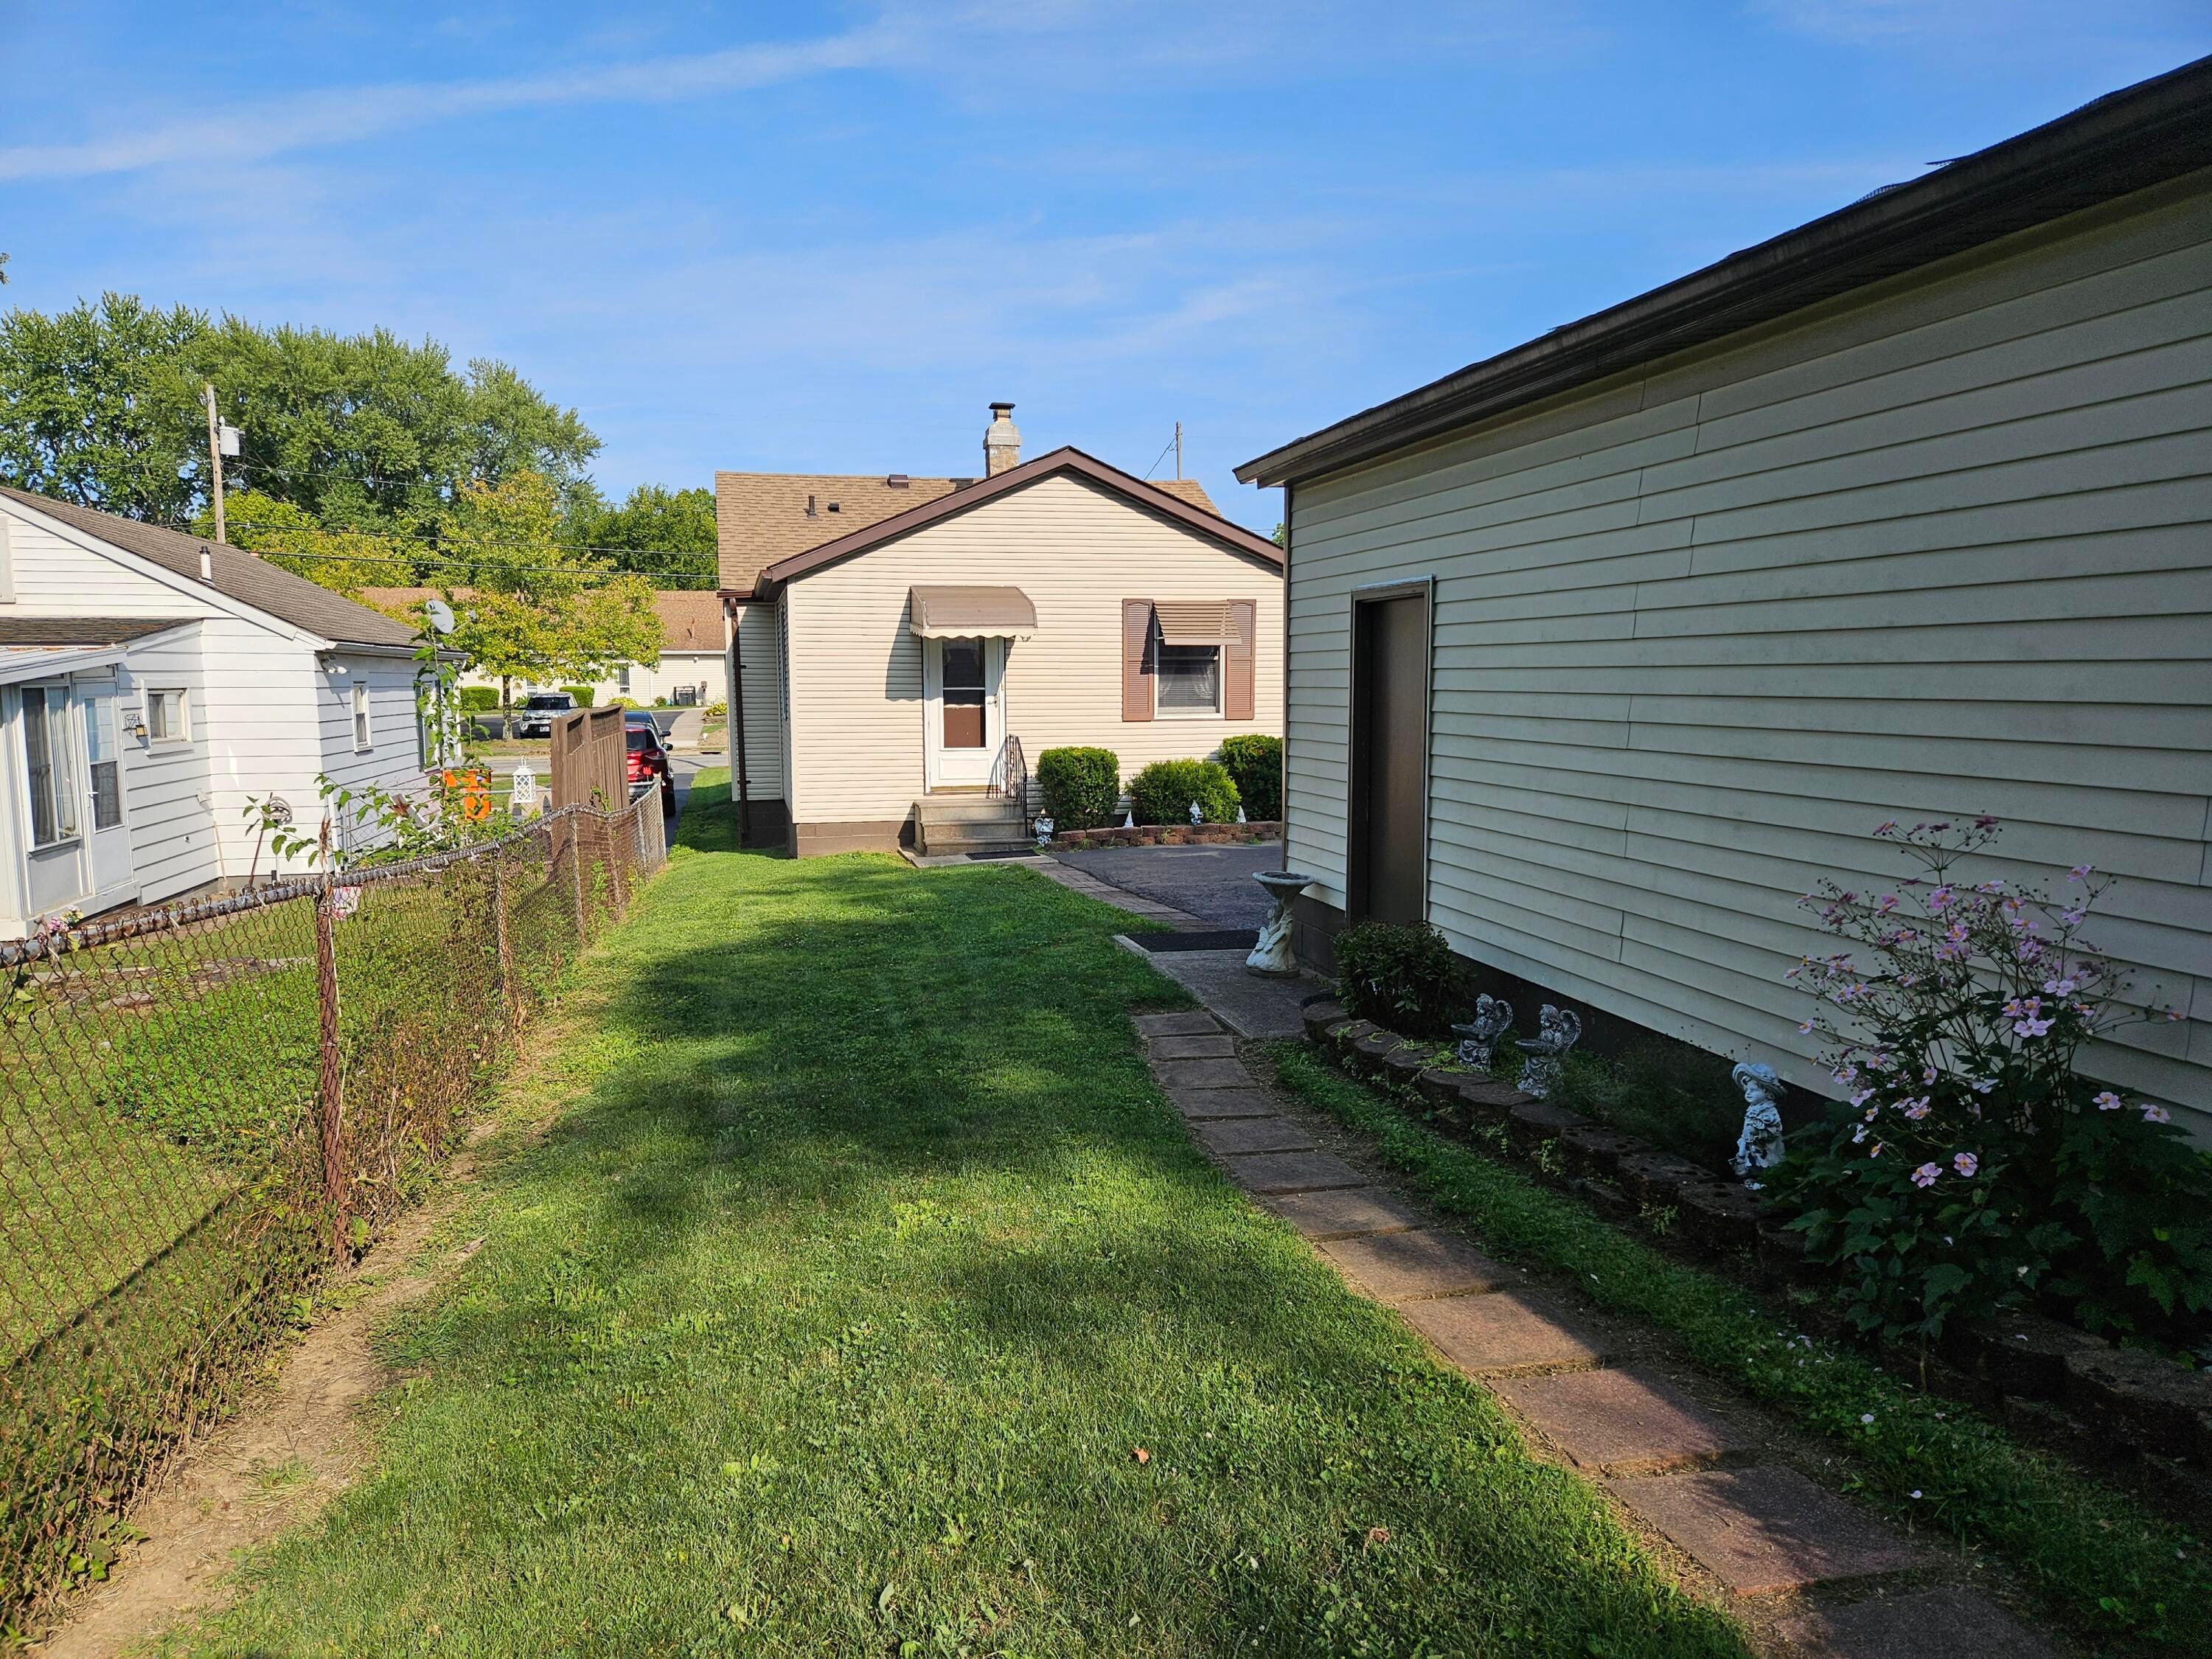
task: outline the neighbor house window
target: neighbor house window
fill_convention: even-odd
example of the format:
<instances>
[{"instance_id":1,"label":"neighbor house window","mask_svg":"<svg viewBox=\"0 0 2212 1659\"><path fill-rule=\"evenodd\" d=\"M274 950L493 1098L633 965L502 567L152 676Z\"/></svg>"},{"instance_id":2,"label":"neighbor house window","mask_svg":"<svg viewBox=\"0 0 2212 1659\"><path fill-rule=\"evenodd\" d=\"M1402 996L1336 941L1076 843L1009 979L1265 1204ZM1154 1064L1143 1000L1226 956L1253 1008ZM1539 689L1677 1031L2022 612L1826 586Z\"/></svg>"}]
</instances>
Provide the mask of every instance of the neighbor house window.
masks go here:
<instances>
[{"instance_id":1,"label":"neighbor house window","mask_svg":"<svg viewBox=\"0 0 2212 1659\"><path fill-rule=\"evenodd\" d=\"M616 677L618 694L627 696L631 692L631 670L629 665L624 664L617 667Z\"/></svg>"},{"instance_id":2,"label":"neighbor house window","mask_svg":"<svg viewBox=\"0 0 2212 1659\"><path fill-rule=\"evenodd\" d=\"M149 741L155 743L181 743L190 739L187 695L184 689L149 690L147 705L147 725Z\"/></svg>"},{"instance_id":3,"label":"neighbor house window","mask_svg":"<svg viewBox=\"0 0 2212 1659\"><path fill-rule=\"evenodd\" d=\"M123 798L120 778L119 744L114 729L115 710L112 693L103 690L87 696L84 704L88 770L91 786L93 828L101 831L118 827L123 823Z\"/></svg>"},{"instance_id":4,"label":"neighbor house window","mask_svg":"<svg viewBox=\"0 0 2212 1659\"><path fill-rule=\"evenodd\" d=\"M72 780L73 770L67 723L70 696L64 688L31 688L21 693L33 847L46 847L75 836L78 832Z\"/></svg>"},{"instance_id":5,"label":"neighbor house window","mask_svg":"<svg viewBox=\"0 0 2212 1659\"><path fill-rule=\"evenodd\" d=\"M366 683L357 679L351 684L351 705L355 748L358 750L366 750L371 747L372 740L369 689Z\"/></svg>"},{"instance_id":6,"label":"neighbor house window","mask_svg":"<svg viewBox=\"0 0 2212 1659\"><path fill-rule=\"evenodd\" d=\"M1216 646L1173 645L1162 643L1156 649L1156 709L1161 715L1216 714L1219 709L1221 647Z\"/></svg>"}]
</instances>

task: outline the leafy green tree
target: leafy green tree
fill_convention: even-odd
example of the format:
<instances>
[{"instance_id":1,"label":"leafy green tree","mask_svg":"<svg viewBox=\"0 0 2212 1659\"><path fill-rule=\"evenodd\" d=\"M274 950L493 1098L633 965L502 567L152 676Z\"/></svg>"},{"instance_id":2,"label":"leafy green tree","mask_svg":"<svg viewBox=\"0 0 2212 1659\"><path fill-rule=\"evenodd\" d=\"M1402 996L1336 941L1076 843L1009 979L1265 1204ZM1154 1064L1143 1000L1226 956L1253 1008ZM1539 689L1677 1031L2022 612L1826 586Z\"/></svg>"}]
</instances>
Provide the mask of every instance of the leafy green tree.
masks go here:
<instances>
[{"instance_id":1,"label":"leafy green tree","mask_svg":"<svg viewBox=\"0 0 2212 1659\"><path fill-rule=\"evenodd\" d=\"M472 480L458 492L442 544L443 556L459 562L447 568L459 622L450 642L467 654L479 672L501 678L502 708L511 706L513 680L564 678L596 681L622 662L657 665L663 635L649 581L617 570L600 555L584 553L562 540L558 487L544 475L525 470L495 483Z\"/></svg>"},{"instance_id":2,"label":"leafy green tree","mask_svg":"<svg viewBox=\"0 0 2212 1659\"><path fill-rule=\"evenodd\" d=\"M671 489L658 485L641 485L617 508L592 500L571 511L563 531L567 540L609 552L617 568L645 573L656 588L713 590L719 583L714 497L704 488Z\"/></svg>"},{"instance_id":3,"label":"leafy green tree","mask_svg":"<svg viewBox=\"0 0 2212 1659\"><path fill-rule=\"evenodd\" d=\"M20 308L0 317L0 479L27 489L143 520L181 523L201 492L200 472L204 468L205 425L199 402L200 382L188 364L191 350L209 329L206 316L181 305L166 313L133 297L110 294L52 316Z\"/></svg>"},{"instance_id":4,"label":"leafy green tree","mask_svg":"<svg viewBox=\"0 0 2212 1659\"><path fill-rule=\"evenodd\" d=\"M424 546L413 537L327 531L311 513L290 501L252 489L227 496L227 536L231 545L259 554L269 562L346 596L356 597L367 586L412 585ZM193 534L212 538L215 529L212 507L204 507L192 521Z\"/></svg>"}]
</instances>

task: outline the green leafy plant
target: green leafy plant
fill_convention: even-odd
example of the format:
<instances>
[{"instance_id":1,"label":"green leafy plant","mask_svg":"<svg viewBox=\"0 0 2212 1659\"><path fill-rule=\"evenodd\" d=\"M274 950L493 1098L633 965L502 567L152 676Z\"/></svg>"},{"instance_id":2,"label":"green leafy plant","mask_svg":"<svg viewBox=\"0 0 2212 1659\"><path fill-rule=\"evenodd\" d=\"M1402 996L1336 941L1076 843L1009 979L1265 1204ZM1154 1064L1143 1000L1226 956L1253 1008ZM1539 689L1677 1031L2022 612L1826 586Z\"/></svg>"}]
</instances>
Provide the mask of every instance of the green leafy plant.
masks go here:
<instances>
[{"instance_id":1,"label":"green leafy plant","mask_svg":"<svg viewBox=\"0 0 2212 1659\"><path fill-rule=\"evenodd\" d=\"M1282 817L1282 786L1283 746L1280 738L1255 733L1229 737L1220 744L1221 763L1237 785L1247 816L1255 820L1275 822Z\"/></svg>"},{"instance_id":2,"label":"green leafy plant","mask_svg":"<svg viewBox=\"0 0 2212 1659\"><path fill-rule=\"evenodd\" d=\"M499 689L491 686L475 685L459 687L458 694L460 707L464 711L472 713L485 713L495 711L499 706Z\"/></svg>"},{"instance_id":3,"label":"green leafy plant","mask_svg":"<svg viewBox=\"0 0 2212 1659\"><path fill-rule=\"evenodd\" d=\"M2112 884L2085 864L2073 868L2066 902L1995 878L1969 884L1957 866L1997 838L1995 819L1881 826L1874 833L1921 867L1893 891L1846 890L1830 881L1808 900L1827 929L1858 949L1806 959L1794 970L1820 1005L1801 1029L1822 1037L1836 1082L1850 1092L1822 1133L1803 1134L1773 1183L1815 1260L1842 1269L1844 1309L1861 1328L1887 1338L1936 1336L1954 1314L1978 1315L2035 1296L2089 1328L2184 1346L2201 1341L2212 1302L2212 1166L2191 1147L2163 1105L2128 1100L2075 1072L2076 1054L2092 1038L2148 1017L2124 1006L2124 979L2082 934L2090 908Z\"/></svg>"},{"instance_id":4,"label":"green leafy plant","mask_svg":"<svg viewBox=\"0 0 2212 1659\"><path fill-rule=\"evenodd\" d=\"M1462 999L1463 968L1438 929L1426 922L1407 924L1367 921L1345 928L1334 941L1340 999L1349 1012L1404 1035L1433 1036L1445 1032Z\"/></svg>"},{"instance_id":5,"label":"green leafy plant","mask_svg":"<svg viewBox=\"0 0 2212 1659\"><path fill-rule=\"evenodd\" d=\"M1149 825L1186 824L1191 823L1190 807L1196 803L1205 823L1233 823L1241 803L1237 787L1225 769L1218 763L1201 760L1156 761L1142 769L1131 782L1131 793L1137 822Z\"/></svg>"},{"instance_id":6,"label":"green leafy plant","mask_svg":"<svg viewBox=\"0 0 2212 1659\"><path fill-rule=\"evenodd\" d=\"M1065 746L1045 750L1037 757L1036 767L1045 814L1053 819L1057 830L1094 829L1112 823L1121 793L1120 764L1115 751L1099 747Z\"/></svg>"},{"instance_id":7,"label":"green leafy plant","mask_svg":"<svg viewBox=\"0 0 2212 1659\"><path fill-rule=\"evenodd\" d=\"M589 708L596 706L594 689L591 686L580 684L568 684L558 688L571 696L578 708Z\"/></svg>"}]
</instances>

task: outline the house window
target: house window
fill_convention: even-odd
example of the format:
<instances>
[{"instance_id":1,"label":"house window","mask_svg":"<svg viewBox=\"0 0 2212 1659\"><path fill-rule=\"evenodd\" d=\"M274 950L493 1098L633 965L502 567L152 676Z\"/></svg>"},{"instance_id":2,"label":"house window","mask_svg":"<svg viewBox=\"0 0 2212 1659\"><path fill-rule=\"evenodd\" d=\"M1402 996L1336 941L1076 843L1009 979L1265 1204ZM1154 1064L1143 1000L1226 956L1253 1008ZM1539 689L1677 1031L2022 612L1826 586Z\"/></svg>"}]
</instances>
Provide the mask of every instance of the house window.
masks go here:
<instances>
[{"instance_id":1,"label":"house window","mask_svg":"<svg viewBox=\"0 0 2212 1659\"><path fill-rule=\"evenodd\" d=\"M72 778L73 769L67 722L70 696L64 687L24 689L21 700L27 779L33 848L44 848L76 836L78 832Z\"/></svg>"},{"instance_id":2,"label":"house window","mask_svg":"<svg viewBox=\"0 0 2212 1659\"><path fill-rule=\"evenodd\" d=\"M354 741L356 750L368 750L372 745L369 689L365 682L356 679L351 683L351 702Z\"/></svg>"},{"instance_id":3,"label":"house window","mask_svg":"<svg viewBox=\"0 0 2212 1659\"><path fill-rule=\"evenodd\" d=\"M87 696L83 703L88 776L91 783L93 829L103 831L118 827L123 823L123 801L120 778L118 738L114 729L115 708L112 692L102 690Z\"/></svg>"},{"instance_id":4,"label":"house window","mask_svg":"<svg viewBox=\"0 0 2212 1659\"><path fill-rule=\"evenodd\" d=\"M627 696L631 692L631 669L629 665L624 664L617 667L616 676L618 694Z\"/></svg>"},{"instance_id":5,"label":"house window","mask_svg":"<svg viewBox=\"0 0 2212 1659\"><path fill-rule=\"evenodd\" d=\"M1221 647L1212 646L1160 644L1156 647L1156 711L1162 716L1212 715L1219 712L1221 681Z\"/></svg>"},{"instance_id":6,"label":"house window","mask_svg":"<svg viewBox=\"0 0 2212 1659\"><path fill-rule=\"evenodd\" d=\"M149 690L147 704L147 725L149 741L156 744L188 742L190 737L187 694L184 689Z\"/></svg>"}]
</instances>

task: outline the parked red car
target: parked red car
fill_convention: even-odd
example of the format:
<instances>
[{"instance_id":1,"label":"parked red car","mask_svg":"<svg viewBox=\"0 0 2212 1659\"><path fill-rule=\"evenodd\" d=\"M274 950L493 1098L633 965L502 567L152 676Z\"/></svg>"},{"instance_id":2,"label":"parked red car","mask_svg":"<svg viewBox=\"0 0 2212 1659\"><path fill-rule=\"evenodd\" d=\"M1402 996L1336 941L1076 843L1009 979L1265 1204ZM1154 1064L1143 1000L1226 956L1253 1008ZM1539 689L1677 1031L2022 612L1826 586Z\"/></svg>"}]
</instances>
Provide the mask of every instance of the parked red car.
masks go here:
<instances>
[{"instance_id":1,"label":"parked red car","mask_svg":"<svg viewBox=\"0 0 2212 1659\"><path fill-rule=\"evenodd\" d=\"M648 714L633 712L625 715L626 774L630 798L635 800L653 787L657 778L664 811L672 813L675 808L675 793L670 759L657 727Z\"/></svg>"}]
</instances>

